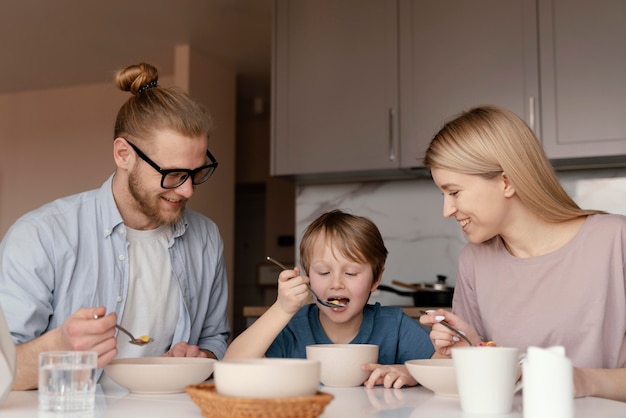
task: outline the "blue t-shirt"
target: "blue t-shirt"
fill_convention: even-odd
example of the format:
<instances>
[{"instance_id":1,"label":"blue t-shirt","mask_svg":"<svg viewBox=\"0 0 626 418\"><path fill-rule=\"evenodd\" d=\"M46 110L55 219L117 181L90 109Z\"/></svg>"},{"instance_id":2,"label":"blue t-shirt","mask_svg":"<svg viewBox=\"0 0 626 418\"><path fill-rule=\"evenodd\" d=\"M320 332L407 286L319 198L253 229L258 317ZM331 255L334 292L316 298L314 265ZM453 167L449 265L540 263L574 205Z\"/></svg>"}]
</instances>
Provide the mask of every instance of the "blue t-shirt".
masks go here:
<instances>
[{"instance_id":1,"label":"blue t-shirt","mask_svg":"<svg viewBox=\"0 0 626 418\"><path fill-rule=\"evenodd\" d=\"M363 322L357 335L350 343L355 344L374 344L379 346L379 354L378 363L387 365L394 364L403 364L408 360L424 358L430 358L434 352L434 348L426 331L413 319L404 313L400 307L381 306L379 302L374 305L366 304L363 310ZM306 358L306 345L332 343L323 329L319 319L319 307L315 304L308 304L301 308L276 338L266 352L266 357L295 358Z\"/></svg>"}]
</instances>

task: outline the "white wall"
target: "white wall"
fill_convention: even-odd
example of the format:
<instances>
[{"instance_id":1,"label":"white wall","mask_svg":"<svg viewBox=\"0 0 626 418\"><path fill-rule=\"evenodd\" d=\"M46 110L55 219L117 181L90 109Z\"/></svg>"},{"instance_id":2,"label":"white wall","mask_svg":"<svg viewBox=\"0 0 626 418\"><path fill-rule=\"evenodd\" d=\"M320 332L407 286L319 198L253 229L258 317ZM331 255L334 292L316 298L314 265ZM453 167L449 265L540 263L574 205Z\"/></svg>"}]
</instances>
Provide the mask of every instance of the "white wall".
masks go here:
<instances>
[{"instance_id":1,"label":"white wall","mask_svg":"<svg viewBox=\"0 0 626 418\"><path fill-rule=\"evenodd\" d=\"M392 284L393 279L410 283L435 283L438 273L448 276L447 284L454 285L456 280L458 254L467 241L458 224L454 219L443 218L443 197L430 179L316 185L302 185L298 187L296 203L296 236L298 244L306 226L318 216L331 209L340 208L355 214L368 217L379 227L389 253L382 282L403 291L409 290ZM602 170L586 170L557 173L562 185L571 197L583 208L598 209L626 215L626 169L606 169ZM372 294L370 301L390 305L413 305L412 297L397 295L389 292L377 291Z\"/></svg>"}]
</instances>

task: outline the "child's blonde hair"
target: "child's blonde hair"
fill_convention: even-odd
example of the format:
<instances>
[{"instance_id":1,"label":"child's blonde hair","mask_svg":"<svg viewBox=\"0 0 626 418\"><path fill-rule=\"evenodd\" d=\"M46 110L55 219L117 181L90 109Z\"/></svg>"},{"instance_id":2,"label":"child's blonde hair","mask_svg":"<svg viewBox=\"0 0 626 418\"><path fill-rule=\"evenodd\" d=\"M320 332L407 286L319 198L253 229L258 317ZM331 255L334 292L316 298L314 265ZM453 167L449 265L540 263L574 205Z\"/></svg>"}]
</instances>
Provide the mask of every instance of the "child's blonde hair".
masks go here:
<instances>
[{"instance_id":1,"label":"child's blonde hair","mask_svg":"<svg viewBox=\"0 0 626 418\"><path fill-rule=\"evenodd\" d=\"M334 210L323 214L311 223L306 229L300 244L300 262L305 272L309 271L312 250L315 240L322 235L333 251L337 250L344 257L356 262L370 265L373 273L374 282L380 280L388 253L378 227L369 219L361 216L352 215L339 210Z\"/></svg>"}]
</instances>

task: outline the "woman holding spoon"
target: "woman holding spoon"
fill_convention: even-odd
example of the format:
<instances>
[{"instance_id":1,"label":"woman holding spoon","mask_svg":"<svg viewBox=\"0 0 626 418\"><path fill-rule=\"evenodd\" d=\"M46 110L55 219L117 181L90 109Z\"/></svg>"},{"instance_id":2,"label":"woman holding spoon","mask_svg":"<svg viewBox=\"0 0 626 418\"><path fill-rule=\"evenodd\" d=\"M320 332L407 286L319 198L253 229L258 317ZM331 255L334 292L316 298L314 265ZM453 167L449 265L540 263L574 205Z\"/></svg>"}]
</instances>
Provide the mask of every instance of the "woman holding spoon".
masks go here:
<instances>
[{"instance_id":1,"label":"woman holding spoon","mask_svg":"<svg viewBox=\"0 0 626 418\"><path fill-rule=\"evenodd\" d=\"M225 355L225 359L259 357L273 357L306 358L306 346L314 344L375 344L379 346L379 363L363 365L371 374L365 384L368 388L377 385L398 388L417 384L404 365L405 360L431 357L434 350L427 333L398 307L383 307L379 304L371 305L367 303L370 295L377 287L381 280L387 255L382 237L376 225L369 219L336 210L324 214L310 224L304 233L300 246L300 260L304 271L297 267L281 271L278 280L278 297L275 303L258 319L232 342ZM321 301L301 306L309 297L308 284Z\"/></svg>"},{"instance_id":2,"label":"woman holding spoon","mask_svg":"<svg viewBox=\"0 0 626 418\"><path fill-rule=\"evenodd\" d=\"M480 106L463 113L445 125L435 136L426 152L424 164L430 168L434 182L443 194L443 216L456 219L469 242L460 253L452 313L440 310L421 316L420 323L432 326L431 338L439 354L449 355L453 346L468 344L452 331L438 323L443 320L460 331L475 345L486 339L525 351L530 346L547 347L556 345L563 346L574 367L575 396L593 396L626 401L626 217L580 208L565 192L539 142L530 128L512 112L492 106Z\"/></svg>"}]
</instances>

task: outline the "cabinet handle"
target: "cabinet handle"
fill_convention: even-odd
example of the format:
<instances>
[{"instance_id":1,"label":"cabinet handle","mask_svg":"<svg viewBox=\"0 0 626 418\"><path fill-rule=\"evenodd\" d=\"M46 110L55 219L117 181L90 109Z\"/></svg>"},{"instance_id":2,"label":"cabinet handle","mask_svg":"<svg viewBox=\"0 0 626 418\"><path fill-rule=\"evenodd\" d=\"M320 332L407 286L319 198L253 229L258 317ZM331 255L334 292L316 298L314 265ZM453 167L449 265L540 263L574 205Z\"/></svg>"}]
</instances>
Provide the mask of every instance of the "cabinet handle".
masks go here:
<instances>
[{"instance_id":1,"label":"cabinet handle","mask_svg":"<svg viewBox=\"0 0 626 418\"><path fill-rule=\"evenodd\" d=\"M530 96L529 99L529 126L532 131L535 131L535 100L534 96Z\"/></svg>"},{"instance_id":2,"label":"cabinet handle","mask_svg":"<svg viewBox=\"0 0 626 418\"><path fill-rule=\"evenodd\" d=\"M390 161L395 161L396 158L394 146L395 140L394 142L395 130L395 112L394 108L389 108L389 151L388 157Z\"/></svg>"}]
</instances>

